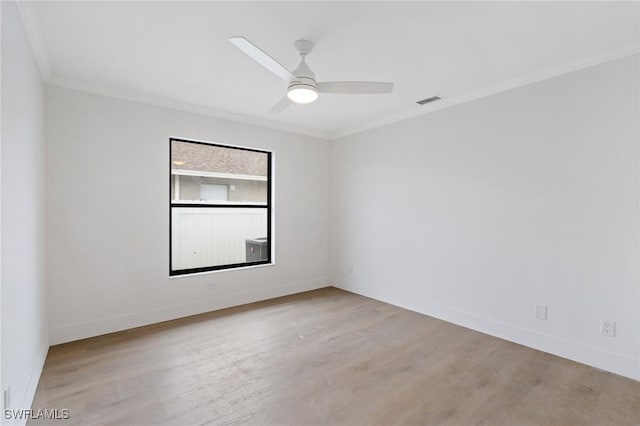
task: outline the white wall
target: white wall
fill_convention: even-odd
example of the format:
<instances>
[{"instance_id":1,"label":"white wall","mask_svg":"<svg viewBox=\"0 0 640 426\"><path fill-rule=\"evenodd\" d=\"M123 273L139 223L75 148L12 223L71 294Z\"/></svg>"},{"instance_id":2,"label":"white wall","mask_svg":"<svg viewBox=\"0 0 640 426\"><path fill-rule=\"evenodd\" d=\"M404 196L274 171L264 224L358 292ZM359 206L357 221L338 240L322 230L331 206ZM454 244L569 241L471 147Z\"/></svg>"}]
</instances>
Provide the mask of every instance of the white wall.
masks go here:
<instances>
[{"instance_id":1,"label":"white wall","mask_svg":"<svg viewBox=\"0 0 640 426\"><path fill-rule=\"evenodd\" d=\"M48 284L52 343L58 343L192 314L325 286L329 284L330 180L326 172L330 169L330 143L324 140L246 125L112 98L47 86L46 92ZM274 150L275 266L168 279L169 235L169 136L197 139Z\"/></svg>"},{"instance_id":2,"label":"white wall","mask_svg":"<svg viewBox=\"0 0 640 426\"><path fill-rule=\"evenodd\" d=\"M44 257L44 208L45 204L44 181L44 117L43 113L44 89L17 7L14 2L2 2L2 65L1 220L2 331L2 389L11 386L11 409L30 408L33 397L48 347L48 330L46 324Z\"/></svg>"},{"instance_id":3,"label":"white wall","mask_svg":"<svg viewBox=\"0 0 640 426\"><path fill-rule=\"evenodd\" d=\"M338 140L332 144L333 250L334 273L343 288L640 380L639 363L640 333L638 225L639 161L638 59L636 55ZM617 336L613 338L600 335L600 319L617 321ZM535 304L548 305L549 321L535 320Z\"/></svg>"}]
</instances>

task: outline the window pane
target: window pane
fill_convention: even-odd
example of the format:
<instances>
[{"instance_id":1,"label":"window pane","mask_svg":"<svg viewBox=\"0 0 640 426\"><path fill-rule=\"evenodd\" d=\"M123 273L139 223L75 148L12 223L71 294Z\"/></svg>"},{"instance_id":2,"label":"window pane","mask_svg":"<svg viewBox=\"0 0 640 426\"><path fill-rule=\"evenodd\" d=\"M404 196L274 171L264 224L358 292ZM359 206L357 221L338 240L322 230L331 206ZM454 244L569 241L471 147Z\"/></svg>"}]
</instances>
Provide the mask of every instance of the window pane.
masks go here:
<instances>
[{"instance_id":1,"label":"window pane","mask_svg":"<svg viewBox=\"0 0 640 426\"><path fill-rule=\"evenodd\" d=\"M174 175L172 177L172 202L177 203L223 203L227 202L231 204L266 204L267 200L267 192L268 182L264 180L234 179L226 179L198 176ZM212 186L226 187L226 200L222 196L212 197L211 194ZM176 187L179 189L176 193ZM222 192L223 188L218 190Z\"/></svg>"},{"instance_id":2,"label":"window pane","mask_svg":"<svg viewBox=\"0 0 640 426\"><path fill-rule=\"evenodd\" d=\"M173 140L171 150L171 185L172 203L206 203L255 204L266 204L267 200L268 176L268 153L196 143ZM227 198L221 200L222 186L226 186ZM211 190L213 185L218 186L218 195L212 196Z\"/></svg>"},{"instance_id":3,"label":"window pane","mask_svg":"<svg viewBox=\"0 0 640 426\"><path fill-rule=\"evenodd\" d=\"M269 259L269 245L267 239L267 222L268 214L266 208L182 207L172 207L172 270L178 270L236 264L260 261Z\"/></svg>"}]
</instances>

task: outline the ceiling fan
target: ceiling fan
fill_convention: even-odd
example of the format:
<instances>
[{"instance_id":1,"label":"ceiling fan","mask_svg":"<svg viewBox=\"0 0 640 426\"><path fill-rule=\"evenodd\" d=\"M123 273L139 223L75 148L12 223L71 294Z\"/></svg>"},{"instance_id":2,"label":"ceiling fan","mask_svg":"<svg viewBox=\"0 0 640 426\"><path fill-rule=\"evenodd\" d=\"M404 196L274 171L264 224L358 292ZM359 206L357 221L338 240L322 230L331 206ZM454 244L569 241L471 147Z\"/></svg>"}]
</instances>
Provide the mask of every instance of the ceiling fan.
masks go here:
<instances>
[{"instance_id":1,"label":"ceiling fan","mask_svg":"<svg viewBox=\"0 0 640 426\"><path fill-rule=\"evenodd\" d=\"M272 113L280 112L292 103L306 104L315 101L321 93L348 94L382 94L392 92L394 83L382 82L348 81L316 82L315 74L308 66L306 62L306 56L311 53L314 45L310 40L297 40L294 45L301 57L301 62L295 70L291 72L254 44L242 37L232 37L228 40L250 57L286 82L289 86L286 95L270 109Z\"/></svg>"}]
</instances>

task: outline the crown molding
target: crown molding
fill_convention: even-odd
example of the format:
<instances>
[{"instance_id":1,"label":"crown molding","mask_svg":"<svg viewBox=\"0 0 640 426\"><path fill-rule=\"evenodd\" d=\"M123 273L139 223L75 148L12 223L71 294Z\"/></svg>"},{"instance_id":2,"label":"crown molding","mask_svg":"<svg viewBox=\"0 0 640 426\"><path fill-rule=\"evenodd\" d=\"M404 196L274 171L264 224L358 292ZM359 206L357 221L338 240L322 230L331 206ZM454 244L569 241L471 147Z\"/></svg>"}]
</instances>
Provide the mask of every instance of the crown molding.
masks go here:
<instances>
[{"instance_id":1,"label":"crown molding","mask_svg":"<svg viewBox=\"0 0 640 426\"><path fill-rule=\"evenodd\" d=\"M164 98L136 93L68 80L53 77L46 81L49 85L132 101L187 112L278 130L324 139L334 140L390 124L489 96L519 87L556 77L618 59L640 53L640 46L637 42L620 48L601 53L582 59L503 81L497 84L473 91L460 94L449 98L445 97L436 103L418 106L411 110L398 113L379 120L371 121L333 133L315 131L257 118Z\"/></svg>"},{"instance_id":2,"label":"crown molding","mask_svg":"<svg viewBox=\"0 0 640 426\"><path fill-rule=\"evenodd\" d=\"M32 49L32 51L40 72L42 80L46 82L51 78L51 70L44 45L39 22L33 3L26 1L16 1L16 4Z\"/></svg>"},{"instance_id":3,"label":"crown molding","mask_svg":"<svg viewBox=\"0 0 640 426\"><path fill-rule=\"evenodd\" d=\"M324 139L329 139L329 133L319 132L314 130L297 127L277 122L215 109L209 107L177 101L172 99L138 93L60 78L52 75L51 69L44 45L40 24L33 2L29 1L16 1L21 18L43 81L48 85L112 97L130 101L208 116L251 125Z\"/></svg>"},{"instance_id":4,"label":"crown molding","mask_svg":"<svg viewBox=\"0 0 640 426\"><path fill-rule=\"evenodd\" d=\"M402 111L379 120L374 120L333 132L324 132L293 126L278 122L216 109L201 105L187 103L171 99L86 83L53 77L44 45L39 22L33 3L28 1L16 1L17 5L39 69L44 82L49 85L132 101L237 122L324 139L337 139L443 109L544 80L639 53L640 45L638 41L622 47L593 55L588 57L503 81L493 85L473 91L446 97L435 103L422 106L417 105L410 110Z\"/></svg>"},{"instance_id":5,"label":"crown molding","mask_svg":"<svg viewBox=\"0 0 640 426\"><path fill-rule=\"evenodd\" d=\"M88 83L81 83L76 81L52 77L46 83L47 85L67 89L79 91L145 104L222 119L260 127L324 139L330 139L329 134L272 121L211 108L205 106L182 102L167 98L137 93L130 91L105 87Z\"/></svg>"},{"instance_id":6,"label":"crown molding","mask_svg":"<svg viewBox=\"0 0 640 426\"><path fill-rule=\"evenodd\" d=\"M368 122L333 133L329 135L330 139L338 139L372 129L447 108L456 105L468 102L526 85L552 78L597 65L640 53L639 43L636 42L623 47L594 55L580 60L566 63L539 71L503 81L497 84L480 89L456 95L450 98L444 97L441 101L423 106L417 106L409 111L404 111L387 117L383 119Z\"/></svg>"}]
</instances>

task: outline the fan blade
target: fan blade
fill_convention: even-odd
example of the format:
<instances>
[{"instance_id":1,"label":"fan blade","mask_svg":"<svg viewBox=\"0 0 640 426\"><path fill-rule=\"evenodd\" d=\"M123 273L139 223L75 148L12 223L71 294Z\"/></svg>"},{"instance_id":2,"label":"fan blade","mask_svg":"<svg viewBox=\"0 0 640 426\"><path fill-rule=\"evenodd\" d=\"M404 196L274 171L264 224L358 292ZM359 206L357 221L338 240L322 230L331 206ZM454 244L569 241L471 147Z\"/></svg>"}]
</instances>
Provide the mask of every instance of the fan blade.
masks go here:
<instances>
[{"instance_id":1,"label":"fan blade","mask_svg":"<svg viewBox=\"0 0 640 426\"><path fill-rule=\"evenodd\" d=\"M271 114L275 114L280 112L287 108L288 106L292 104L292 101L286 96L285 96L273 106L270 111Z\"/></svg>"},{"instance_id":2,"label":"fan blade","mask_svg":"<svg viewBox=\"0 0 640 426\"><path fill-rule=\"evenodd\" d=\"M361 82L355 81L353 82L321 82L317 83L318 92L325 93L359 94L380 94L393 92L393 83L381 82Z\"/></svg>"},{"instance_id":3,"label":"fan blade","mask_svg":"<svg viewBox=\"0 0 640 426\"><path fill-rule=\"evenodd\" d=\"M295 78L287 69L258 47L243 37L232 37L228 40L250 57L276 75L286 82L288 83Z\"/></svg>"}]
</instances>

